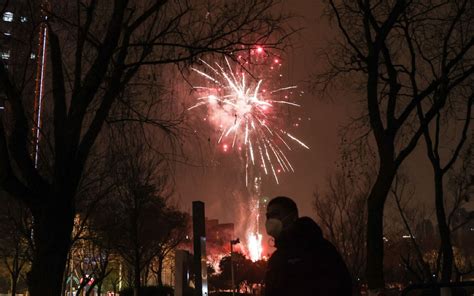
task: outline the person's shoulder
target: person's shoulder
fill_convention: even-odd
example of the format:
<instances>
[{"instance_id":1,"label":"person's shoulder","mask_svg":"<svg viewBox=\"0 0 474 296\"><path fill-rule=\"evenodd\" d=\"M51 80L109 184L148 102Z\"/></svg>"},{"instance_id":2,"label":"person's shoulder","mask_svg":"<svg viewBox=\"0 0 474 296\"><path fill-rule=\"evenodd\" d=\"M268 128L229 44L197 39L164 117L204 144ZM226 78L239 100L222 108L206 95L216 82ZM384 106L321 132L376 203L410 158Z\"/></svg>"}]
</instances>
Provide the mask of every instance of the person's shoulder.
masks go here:
<instances>
[{"instance_id":1,"label":"person's shoulder","mask_svg":"<svg viewBox=\"0 0 474 296\"><path fill-rule=\"evenodd\" d=\"M300 217L294 222L301 227L309 227L313 228L315 227L320 229L319 225L311 218L306 216L301 216L303 217Z\"/></svg>"},{"instance_id":2,"label":"person's shoulder","mask_svg":"<svg viewBox=\"0 0 474 296\"><path fill-rule=\"evenodd\" d=\"M309 217L299 217L295 222L293 230L293 234L296 238L296 240L300 241L305 244L308 243L312 245L317 244L323 239L322 231L320 227L314 220Z\"/></svg>"},{"instance_id":3,"label":"person's shoulder","mask_svg":"<svg viewBox=\"0 0 474 296\"><path fill-rule=\"evenodd\" d=\"M283 265L285 265L284 264L286 260L286 252L284 252L281 250L278 249L274 251L268 260L267 266L269 270L270 269Z\"/></svg>"}]
</instances>

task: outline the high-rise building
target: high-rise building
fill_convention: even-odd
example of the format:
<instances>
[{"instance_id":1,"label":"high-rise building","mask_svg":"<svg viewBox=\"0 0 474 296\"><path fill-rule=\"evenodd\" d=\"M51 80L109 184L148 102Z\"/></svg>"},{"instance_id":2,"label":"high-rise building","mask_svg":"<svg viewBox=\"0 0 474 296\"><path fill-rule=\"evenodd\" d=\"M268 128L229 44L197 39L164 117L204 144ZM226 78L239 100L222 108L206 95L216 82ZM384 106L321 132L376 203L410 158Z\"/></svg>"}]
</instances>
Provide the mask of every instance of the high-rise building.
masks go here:
<instances>
[{"instance_id":1,"label":"high-rise building","mask_svg":"<svg viewBox=\"0 0 474 296\"><path fill-rule=\"evenodd\" d=\"M35 64L36 54L38 47L38 33L39 7L34 7L36 1L18 0L12 1L0 0L0 58L9 70L9 73L13 75L12 79L19 83L23 81L19 79L28 79L24 72L25 68Z\"/></svg>"},{"instance_id":2,"label":"high-rise building","mask_svg":"<svg viewBox=\"0 0 474 296\"><path fill-rule=\"evenodd\" d=\"M12 1L0 0L0 58L8 70L10 77L15 83L23 95L24 99L29 98L34 99L34 91L36 67L36 59L38 47L38 33L39 7L34 7L36 1L18 0ZM4 104L5 95L0 93L0 103L3 108Z\"/></svg>"},{"instance_id":3,"label":"high-rise building","mask_svg":"<svg viewBox=\"0 0 474 296\"><path fill-rule=\"evenodd\" d=\"M1 61L7 70L9 78L20 94L25 111L25 115L32 129L31 138L32 146L32 153L35 157L35 165L37 162L38 138L40 122L39 116L41 107L38 103L41 98L38 91L43 84L44 79L43 75L39 76L39 73L44 74L44 62L46 57L40 60L41 54L46 52L42 48L46 48L46 38L42 38L42 34L46 25L41 23L42 17L41 1L18 0L12 1L0 0L0 57ZM4 90L0 90L0 110L8 120L10 116ZM41 73L38 69L42 69Z\"/></svg>"}]
</instances>

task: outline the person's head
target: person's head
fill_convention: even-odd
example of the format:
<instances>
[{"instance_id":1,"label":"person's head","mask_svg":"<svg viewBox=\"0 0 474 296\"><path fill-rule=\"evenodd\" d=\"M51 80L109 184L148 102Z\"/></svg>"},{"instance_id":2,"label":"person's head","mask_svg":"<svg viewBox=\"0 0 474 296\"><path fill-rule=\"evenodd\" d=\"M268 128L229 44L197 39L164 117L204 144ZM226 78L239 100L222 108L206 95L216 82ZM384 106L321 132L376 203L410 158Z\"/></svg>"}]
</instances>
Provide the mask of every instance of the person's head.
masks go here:
<instances>
[{"instance_id":1,"label":"person's head","mask_svg":"<svg viewBox=\"0 0 474 296\"><path fill-rule=\"evenodd\" d=\"M268 203L266 215L266 230L269 235L277 239L282 231L290 227L298 218L298 211L296 203L292 199L283 196L279 196L274 198Z\"/></svg>"}]
</instances>

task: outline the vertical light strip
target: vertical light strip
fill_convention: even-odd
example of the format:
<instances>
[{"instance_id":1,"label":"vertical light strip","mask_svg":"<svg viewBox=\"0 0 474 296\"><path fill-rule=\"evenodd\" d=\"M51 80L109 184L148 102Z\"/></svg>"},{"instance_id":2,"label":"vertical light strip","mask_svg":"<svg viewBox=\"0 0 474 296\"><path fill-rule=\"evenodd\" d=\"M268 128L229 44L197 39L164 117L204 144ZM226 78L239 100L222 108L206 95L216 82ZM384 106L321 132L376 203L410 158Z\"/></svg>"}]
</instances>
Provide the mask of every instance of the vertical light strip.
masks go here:
<instances>
[{"instance_id":1,"label":"vertical light strip","mask_svg":"<svg viewBox=\"0 0 474 296\"><path fill-rule=\"evenodd\" d=\"M42 50L40 75L39 88L39 93L38 112L36 126L36 132L35 155L35 166L36 168L38 164L39 146L40 131L41 123L41 113L43 96L44 88L44 79L46 51L47 28L45 24L44 26L42 38Z\"/></svg>"}]
</instances>

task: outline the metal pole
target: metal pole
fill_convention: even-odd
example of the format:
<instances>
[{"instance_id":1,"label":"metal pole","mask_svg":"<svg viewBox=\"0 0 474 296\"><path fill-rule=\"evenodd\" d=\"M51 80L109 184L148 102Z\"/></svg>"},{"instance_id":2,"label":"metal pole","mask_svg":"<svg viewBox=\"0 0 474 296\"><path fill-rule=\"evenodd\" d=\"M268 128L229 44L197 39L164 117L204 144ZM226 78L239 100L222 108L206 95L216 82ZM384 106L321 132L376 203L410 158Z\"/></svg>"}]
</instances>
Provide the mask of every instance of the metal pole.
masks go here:
<instances>
[{"instance_id":1,"label":"metal pole","mask_svg":"<svg viewBox=\"0 0 474 296\"><path fill-rule=\"evenodd\" d=\"M235 283L234 276L233 259L233 241L231 241L230 243L231 253L230 251L230 256L231 274L231 282L232 288L231 286L232 296L235 296Z\"/></svg>"},{"instance_id":2,"label":"metal pole","mask_svg":"<svg viewBox=\"0 0 474 296\"><path fill-rule=\"evenodd\" d=\"M233 245L240 243L240 241L238 237L237 239L233 240L230 241L230 248L231 246L230 253L231 274L231 278L232 290L232 295L235 296L235 282L234 275L233 258Z\"/></svg>"},{"instance_id":3,"label":"metal pole","mask_svg":"<svg viewBox=\"0 0 474 296\"><path fill-rule=\"evenodd\" d=\"M195 278L195 296L208 296L207 273L206 256L205 249L206 245L205 224L205 206L203 202L199 201L193 201L192 205L193 207L192 213L193 217L193 242L194 256Z\"/></svg>"}]
</instances>

